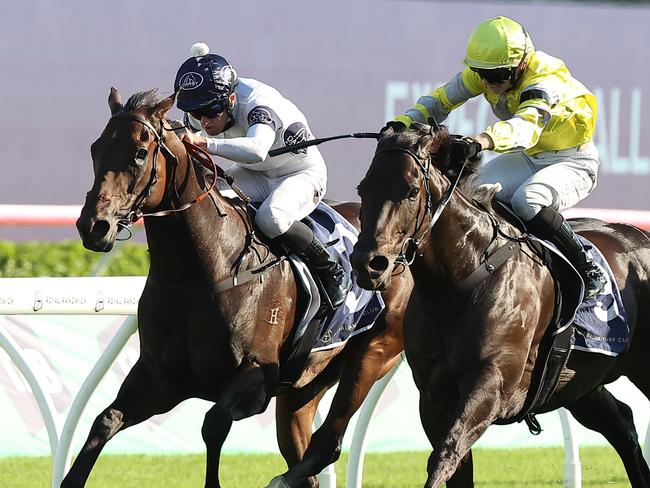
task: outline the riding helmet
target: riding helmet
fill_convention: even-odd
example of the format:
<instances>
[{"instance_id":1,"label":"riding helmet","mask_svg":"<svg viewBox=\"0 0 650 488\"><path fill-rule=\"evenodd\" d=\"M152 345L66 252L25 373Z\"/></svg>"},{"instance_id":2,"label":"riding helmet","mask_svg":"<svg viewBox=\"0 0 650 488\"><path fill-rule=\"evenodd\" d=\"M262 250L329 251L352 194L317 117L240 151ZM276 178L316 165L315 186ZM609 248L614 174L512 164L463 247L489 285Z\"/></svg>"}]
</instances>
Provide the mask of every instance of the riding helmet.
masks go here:
<instances>
[{"instance_id":1,"label":"riding helmet","mask_svg":"<svg viewBox=\"0 0 650 488\"><path fill-rule=\"evenodd\" d=\"M190 112L218 101L225 102L234 91L238 81L236 72L227 60L221 56L209 53L207 45L200 42L192 46L192 56L183 63L177 72L174 84L174 89L177 94L177 105L180 110Z\"/></svg>"},{"instance_id":2,"label":"riding helmet","mask_svg":"<svg viewBox=\"0 0 650 488\"><path fill-rule=\"evenodd\" d=\"M478 69L513 68L518 66L528 54L534 51L532 41L521 24L507 17L499 16L484 21L477 26L468 40L464 62L468 67Z\"/></svg>"}]
</instances>

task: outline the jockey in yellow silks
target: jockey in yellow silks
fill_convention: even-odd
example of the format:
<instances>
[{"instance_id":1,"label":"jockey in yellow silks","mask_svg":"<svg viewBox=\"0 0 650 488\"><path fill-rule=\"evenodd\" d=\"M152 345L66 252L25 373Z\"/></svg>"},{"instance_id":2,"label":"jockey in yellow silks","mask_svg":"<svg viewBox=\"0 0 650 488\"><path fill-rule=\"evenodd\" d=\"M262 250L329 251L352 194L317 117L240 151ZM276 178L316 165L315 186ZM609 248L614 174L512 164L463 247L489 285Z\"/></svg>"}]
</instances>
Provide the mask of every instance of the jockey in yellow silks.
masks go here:
<instances>
[{"instance_id":1,"label":"jockey in yellow silks","mask_svg":"<svg viewBox=\"0 0 650 488\"><path fill-rule=\"evenodd\" d=\"M585 284L585 301L592 298L605 286L606 278L601 269L595 265L578 238L559 212L575 205L592 192L596 186L599 163L598 151L592 141L598 108L594 95L579 81L573 78L563 61L535 49L527 31L517 21L501 16L486 20L477 26L469 38L464 61L466 67L446 84L419 98L414 106L387 124L398 129L414 122L426 123L431 116L439 123L453 110L471 98L483 94L499 121L487 127L469 142L481 148L503 153L484 165L476 185L501 184L495 198L511 207L515 214L521 218L532 233L553 243L562 250L581 275Z\"/></svg>"}]
</instances>

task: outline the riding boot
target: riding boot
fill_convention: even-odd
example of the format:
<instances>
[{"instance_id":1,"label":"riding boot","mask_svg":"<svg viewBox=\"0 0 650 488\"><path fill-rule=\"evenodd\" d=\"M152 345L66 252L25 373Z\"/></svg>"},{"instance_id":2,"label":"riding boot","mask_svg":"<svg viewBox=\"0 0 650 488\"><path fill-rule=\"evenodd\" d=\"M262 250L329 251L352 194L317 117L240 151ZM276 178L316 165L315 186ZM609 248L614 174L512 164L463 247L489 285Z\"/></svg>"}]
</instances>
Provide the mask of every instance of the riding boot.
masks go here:
<instances>
[{"instance_id":1,"label":"riding boot","mask_svg":"<svg viewBox=\"0 0 650 488\"><path fill-rule=\"evenodd\" d=\"M311 229L301 221L297 221L284 233L276 238L292 251L302 258L318 279L325 294L325 300L330 308L336 309L344 302L351 285L350 277L343 268L331 255L327 249L314 235Z\"/></svg>"},{"instance_id":2,"label":"riding boot","mask_svg":"<svg viewBox=\"0 0 650 488\"><path fill-rule=\"evenodd\" d=\"M579 273L584 282L585 288L583 301L587 301L596 296L605 286L607 279L601 268L597 266L569 224L564 219L561 214L551 207L544 207L535 217L526 223L529 230L539 237L550 241L562 251Z\"/></svg>"}]
</instances>

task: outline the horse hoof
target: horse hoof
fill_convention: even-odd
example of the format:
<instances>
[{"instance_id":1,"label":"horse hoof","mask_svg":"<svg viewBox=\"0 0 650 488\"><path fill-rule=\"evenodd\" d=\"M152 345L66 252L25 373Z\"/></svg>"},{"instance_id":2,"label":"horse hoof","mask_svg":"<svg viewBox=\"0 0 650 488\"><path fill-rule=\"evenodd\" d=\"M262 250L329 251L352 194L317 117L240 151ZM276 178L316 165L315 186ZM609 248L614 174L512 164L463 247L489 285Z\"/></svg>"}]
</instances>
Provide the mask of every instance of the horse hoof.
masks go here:
<instances>
[{"instance_id":1,"label":"horse hoof","mask_svg":"<svg viewBox=\"0 0 650 488\"><path fill-rule=\"evenodd\" d=\"M276 476L275 479L274 477L266 488L290 488L289 484L286 482L283 476Z\"/></svg>"}]
</instances>

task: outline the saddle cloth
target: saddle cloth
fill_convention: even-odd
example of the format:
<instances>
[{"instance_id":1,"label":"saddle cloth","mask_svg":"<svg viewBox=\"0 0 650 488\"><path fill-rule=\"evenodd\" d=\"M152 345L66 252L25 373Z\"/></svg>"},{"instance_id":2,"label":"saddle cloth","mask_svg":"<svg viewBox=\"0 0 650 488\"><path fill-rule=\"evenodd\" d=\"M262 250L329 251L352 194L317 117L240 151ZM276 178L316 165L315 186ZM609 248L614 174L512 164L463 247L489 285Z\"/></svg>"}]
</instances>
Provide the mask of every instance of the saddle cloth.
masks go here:
<instances>
[{"instance_id":1,"label":"saddle cloth","mask_svg":"<svg viewBox=\"0 0 650 488\"><path fill-rule=\"evenodd\" d=\"M575 327L571 339L571 349L585 351L602 353L611 356L615 356L625 351L629 340L629 329L627 321L627 317L617 284L612 271L605 258L595 245L582 236L578 235L583 245L594 262L607 276L607 283L603 290L595 297L585 302L580 302L584 287L578 273L573 266L568 267L574 275L573 280L578 280L581 286L562 286L565 294L574 294L576 299L568 300L563 300L563 305L573 307L578 303L577 307L573 312L573 320L560 325L562 328L571 324ZM549 249L568 263L566 259L550 242L540 241ZM566 310L562 315L568 318L572 315L572 310ZM567 281L571 280L565 273L560 279Z\"/></svg>"},{"instance_id":2,"label":"saddle cloth","mask_svg":"<svg viewBox=\"0 0 650 488\"><path fill-rule=\"evenodd\" d=\"M625 351L628 345L630 333L626 314L618 287L610 267L601 252L591 243L583 237L579 236L597 266L603 270L607 277L607 283L601 293L587 302L583 302L577 310L574 323L575 329L570 349L595 352L611 356L616 356Z\"/></svg>"},{"instance_id":3,"label":"saddle cloth","mask_svg":"<svg viewBox=\"0 0 650 488\"><path fill-rule=\"evenodd\" d=\"M358 232L347 220L326 204L320 203L310 216L303 220L313 231L315 236L323 243L333 243L327 248L352 278L352 285L343 304L336 310L328 312L320 323L315 342L312 347L312 351L325 350L340 346L351 337L371 328L385 305L380 293L361 289L356 283L349 260L349 256L357 240ZM304 294L307 299L301 319L297 326L293 340L294 344L301 338L316 315L321 304L321 299L319 289L305 264L295 255L289 255L298 282L302 285Z\"/></svg>"},{"instance_id":4,"label":"saddle cloth","mask_svg":"<svg viewBox=\"0 0 650 488\"><path fill-rule=\"evenodd\" d=\"M629 337L627 318L618 288L611 269L601 252L590 241L578 234L578 236L597 266L603 270L607 277L607 283L601 293L589 301L580 303L584 285L577 271L552 243L534 237L529 235L532 241L545 248L547 252L542 252L549 259L544 259L555 279L559 281L559 291L564 297L555 303L563 309L553 318L561 321L554 321L556 333L573 324L576 328L571 336L571 349L596 352L612 356L618 355L627 348ZM525 223L518 218L509 206L494 199L491 204L496 212L522 231L526 231Z\"/></svg>"}]
</instances>

